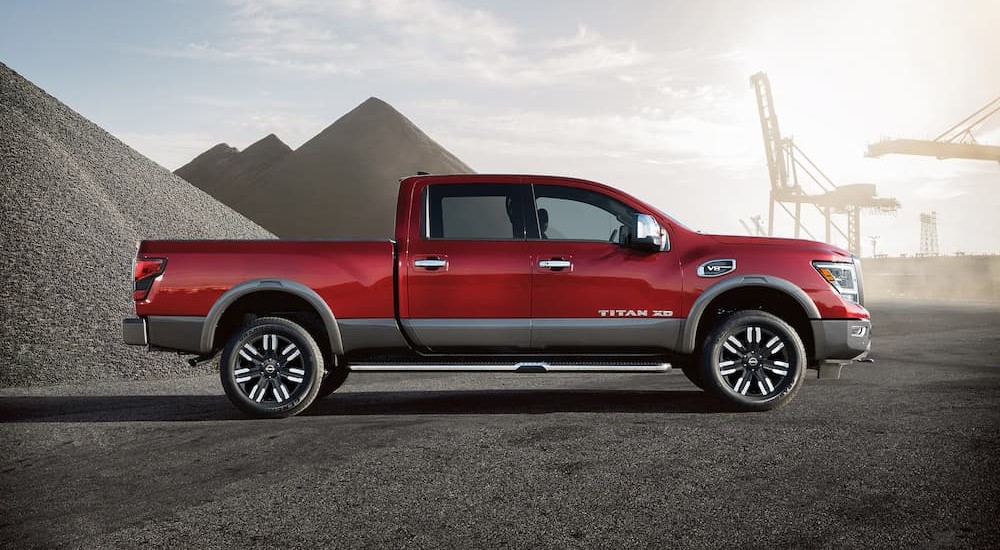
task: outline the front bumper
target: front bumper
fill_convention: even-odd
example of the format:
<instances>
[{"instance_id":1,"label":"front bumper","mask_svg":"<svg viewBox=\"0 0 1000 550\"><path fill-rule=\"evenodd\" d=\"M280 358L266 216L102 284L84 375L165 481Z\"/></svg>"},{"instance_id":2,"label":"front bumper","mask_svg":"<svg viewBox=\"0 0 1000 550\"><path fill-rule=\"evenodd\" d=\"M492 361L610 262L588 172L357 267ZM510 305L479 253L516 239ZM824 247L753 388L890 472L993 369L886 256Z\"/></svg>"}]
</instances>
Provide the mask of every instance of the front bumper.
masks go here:
<instances>
[{"instance_id":1,"label":"front bumper","mask_svg":"<svg viewBox=\"0 0 1000 550\"><path fill-rule=\"evenodd\" d=\"M148 343L148 332L145 318L126 318L122 320L122 329L124 342L129 345L137 345L146 346Z\"/></svg>"},{"instance_id":2,"label":"front bumper","mask_svg":"<svg viewBox=\"0 0 1000 550\"><path fill-rule=\"evenodd\" d=\"M871 323L869 319L821 319L811 321L813 331L815 348L814 359L818 361L829 360L839 360L848 361L862 358L870 351L871 339Z\"/></svg>"}]
</instances>

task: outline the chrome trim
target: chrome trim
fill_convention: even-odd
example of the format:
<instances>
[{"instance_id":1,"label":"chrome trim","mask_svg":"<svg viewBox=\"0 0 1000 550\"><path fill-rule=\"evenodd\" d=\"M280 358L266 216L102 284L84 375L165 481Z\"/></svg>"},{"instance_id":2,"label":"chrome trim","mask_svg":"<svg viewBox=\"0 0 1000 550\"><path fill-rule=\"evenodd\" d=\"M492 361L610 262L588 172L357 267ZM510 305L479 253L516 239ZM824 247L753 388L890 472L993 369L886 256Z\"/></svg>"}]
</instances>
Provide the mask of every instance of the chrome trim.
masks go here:
<instances>
[{"instance_id":1,"label":"chrome trim","mask_svg":"<svg viewBox=\"0 0 1000 550\"><path fill-rule=\"evenodd\" d=\"M737 268L737 263L736 259L730 258L723 259L714 259L706 261L699 265L696 272L698 276L709 278L719 277L728 274L733 273ZM730 264L729 269L722 271L708 271L708 266L717 262L729 262Z\"/></svg>"},{"instance_id":2,"label":"chrome trim","mask_svg":"<svg viewBox=\"0 0 1000 550\"><path fill-rule=\"evenodd\" d=\"M418 259L414 261L414 267L433 269L447 267L448 263L447 260L436 258L427 258L423 259Z\"/></svg>"},{"instance_id":3,"label":"chrome trim","mask_svg":"<svg viewBox=\"0 0 1000 550\"><path fill-rule=\"evenodd\" d=\"M572 262L568 260L556 259L552 259L548 260L542 260L537 263L540 268L553 269L557 269L568 268L572 267Z\"/></svg>"},{"instance_id":4,"label":"chrome trim","mask_svg":"<svg viewBox=\"0 0 1000 550\"><path fill-rule=\"evenodd\" d=\"M562 372L611 373L659 373L668 372L673 367L668 363L637 365L577 365L563 364L553 365L546 362L520 362L511 364L402 364L396 365L356 363L349 365L349 371L388 372L529 372L535 373Z\"/></svg>"},{"instance_id":5,"label":"chrome trim","mask_svg":"<svg viewBox=\"0 0 1000 550\"><path fill-rule=\"evenodd\" d=\"M669 238L665 229L661 227L654 217L648 214L636 213L634 220L635 225L634 230L633 241L639 241L645 239L649 239L649 243L653 245L658 251L667 251L669 248Z\"/></svg>"},{"instance_id":6,"label":"chrome trim","mask_svg":"<svg viewBox=\"0 0 1000 550\"><path fill-rule=\"evenodd\" d=\"M669 363L663 363L654 365L545 365L546 372L579 372L602 373L653 373L668 372L673 366Z\"/></svg>"}]
</instances>

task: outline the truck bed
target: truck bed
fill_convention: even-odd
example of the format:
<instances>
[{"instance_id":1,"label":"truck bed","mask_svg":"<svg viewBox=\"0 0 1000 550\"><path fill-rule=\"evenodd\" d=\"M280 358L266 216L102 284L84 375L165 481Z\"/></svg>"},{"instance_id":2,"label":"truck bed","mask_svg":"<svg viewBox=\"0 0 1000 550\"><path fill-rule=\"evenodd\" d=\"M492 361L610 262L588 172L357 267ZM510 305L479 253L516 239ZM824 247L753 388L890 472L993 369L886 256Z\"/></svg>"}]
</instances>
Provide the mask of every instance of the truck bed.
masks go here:
<instances>
[{"instance_id":1,"label":"truck bed","mask_svg":"<svg viewBox=\"0 0 1000 550\"><path fill-rule=\"evenodd\" d=\"M205 316L223 293L238 284L251 280L283 279L296 281L314 290L336 311L338 319L377 318L394 318L393 261L393 242L387 241L183 240L152 240L140 242L139 257L167 257L167 267L154 284L146 300L136 302L136 313L141 316Z\"/></svg>"}]
</instances>

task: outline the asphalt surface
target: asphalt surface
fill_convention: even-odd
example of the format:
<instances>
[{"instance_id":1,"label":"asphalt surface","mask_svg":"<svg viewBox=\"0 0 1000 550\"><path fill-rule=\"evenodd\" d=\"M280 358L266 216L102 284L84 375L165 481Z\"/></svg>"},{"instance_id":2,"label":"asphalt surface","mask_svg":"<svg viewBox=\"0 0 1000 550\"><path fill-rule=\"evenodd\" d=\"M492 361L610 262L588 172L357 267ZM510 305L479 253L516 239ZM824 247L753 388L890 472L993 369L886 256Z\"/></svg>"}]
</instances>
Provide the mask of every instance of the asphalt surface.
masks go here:
<instances>
[{"instance_id":1,"label":"asphalt surface","mask_svg":"<svg viewBox=\"0 0 1000 550\"><path fill-rule=\"evenodd\" d=\"M899 547L1000 547L1000 358L1000 304L873 304L876 364L848 366L839 380L817 380L813 372L792 404L779 412L749 414L727 413L680 375L352 375L345 387L301 416L277 421L244 420L226 400L215 377L0 389L0 547L48 546L443 547Z\"/></svg>"}]
</instances>

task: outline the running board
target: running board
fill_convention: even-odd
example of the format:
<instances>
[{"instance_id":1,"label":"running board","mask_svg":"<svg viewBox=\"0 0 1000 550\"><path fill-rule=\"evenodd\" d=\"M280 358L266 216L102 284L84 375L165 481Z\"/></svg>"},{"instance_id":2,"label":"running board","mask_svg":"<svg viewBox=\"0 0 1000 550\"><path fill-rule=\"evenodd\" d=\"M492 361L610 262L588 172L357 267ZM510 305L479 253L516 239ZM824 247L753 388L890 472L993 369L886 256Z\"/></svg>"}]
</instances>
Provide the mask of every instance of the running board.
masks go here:
<instances>
[{"instance_id":1,"label":"running board","mask_svg":"<svg viewBox=\"0 0 1000 550\"><path fill-rule=\"evenodd\" d=\"M430 364L395 364L373 363L354 363L349 366L349 371L410 372L504 372L527 373L569 372L586 373L661 373L669 371L671 367L670 363L648 364L552 364L545 362L520 362L511 364L477 364L473 363L465 364L452 363Z\"/></svg>"}]
</instances>

